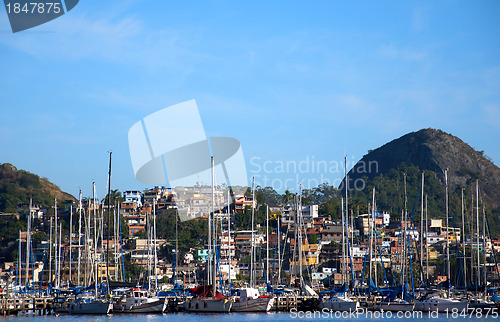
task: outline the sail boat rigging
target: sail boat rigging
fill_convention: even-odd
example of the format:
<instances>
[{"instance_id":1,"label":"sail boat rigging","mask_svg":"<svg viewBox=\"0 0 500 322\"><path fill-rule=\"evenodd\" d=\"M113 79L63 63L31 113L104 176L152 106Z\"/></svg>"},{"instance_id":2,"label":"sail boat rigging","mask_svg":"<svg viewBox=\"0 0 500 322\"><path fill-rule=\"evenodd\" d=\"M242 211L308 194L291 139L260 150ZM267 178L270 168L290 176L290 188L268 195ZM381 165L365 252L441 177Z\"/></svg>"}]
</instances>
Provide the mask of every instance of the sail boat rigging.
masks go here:
<instances>
[{"instance_id":1,"label":"sail boat rigging","mask_svg":"<svg viewBox=\"0 0 500 322\"><path fill-rule=\"evenodd\" d=\"M209 255L206 263L207 271L207 280L209 284L205 286L200 286L190 290L194 297L185 301L183 306L186 311L195 312L213 312L228 313L231 309L233 302L222 294L217 292L216 277L217 264L216 261L216 238L214 221L215 223L215 184L214 159L212 155L211 159L212 181L212 203L208 218L208 233ZM212 268L211 272L207 269L210 267Z\"/></svg>"}]
</instances>

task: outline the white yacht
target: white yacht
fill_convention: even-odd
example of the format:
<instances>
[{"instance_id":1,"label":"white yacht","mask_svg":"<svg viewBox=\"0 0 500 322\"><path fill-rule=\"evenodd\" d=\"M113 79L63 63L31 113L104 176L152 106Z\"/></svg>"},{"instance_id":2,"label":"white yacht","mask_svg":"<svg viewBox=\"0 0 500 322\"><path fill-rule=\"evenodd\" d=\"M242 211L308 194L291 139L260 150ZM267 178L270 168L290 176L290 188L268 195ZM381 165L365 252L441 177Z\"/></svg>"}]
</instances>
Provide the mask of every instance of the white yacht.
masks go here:
<instances>
[{"instance_id":1,"label":"white yacht","mask_svg":"<svg viewBox=\"0 0 500 322\"><path fill-rule=\"evenodd\" d=\"M350 311L352 312L357 310L359 306L359 302L345 295L334 295L327 300L321 303L320 304L320 309L326 309L334 311Z\"/></svg>"},{"instance_id":2,"label":"white yacht","mask_svg":"<svg viewBox=\"0 0 500 322\"><path fill-rule=\"evenodd\" d=\"M391 301L382 301L376 304L375 307L378 310L389 311L396 312L413 311L414 307L414 304L399 298L397 298Z\"/></svg>"},{"instance_id":3,"label":"white yacht","mask_svg":"<svg viewBox=\"0 0 500 322\"><path fill-rule=\"evenodd\" d=\"M451 312L456 309L459 313L465 310L466 313L468 309L468 302L465 300L459 300L451 298L445 298L437 295L415 302L414 310L419 311L430 311L447 312Z\"/></svg>"},{"instance_id":4,"label":"white yacht","mask_svg":"<svg viewBox=\"0 0 500 322\"><path fill-rule=\"evenodd\" d=\"M183 305L185 310L189 312L202 312L225 313L229 313L231 309L233 302L227 298L223 296L220 298L214 297L194 297L185 301Z\"/></svg>"},{"instance_id":5,"label":"white yacht","mask_svg":"<svg viewBox=\"0 0 500 322\"><path fill-rule=\"evenodd\" d=\"M168 300L165 298L153 297L149 296L148 292L149 291L137 288L133 288L128 290L123 298L114 305L114 312L137 313L162 313L166 311Z\"/></svg>"},{"instance_id":6,"label":"white yacht","mask_svg":"<svg viewBox=\"0 0 500 322\"><path fill-rule=\"evenodd\" d=\"M270 311L275 301L275 297L271 296L261 296L258 290L254 288L244 288L240 290L240 295L234 299L234 303L232 305L231 311L238 312L266 312Z\"/></svg>"},{"instance_id":7,"label":"white yacht","mask_svg":"<svg viewBox=\"0 0 500 322\"><path fill-rule=\"evenodd\" d=\"M228 313L231 309L233 303L230 299L218 292L212 297L212 292L213 288L210 286L200 286L190 291L196 295L190 299L187 299L183 304L185 311L192 312L211 312Z\"/></svg>"},{"instance_id":8,"label":"white yacht","mask_svg":"<svg viewBox=\"0 0 500 322\"><path fill-rule=\"evenodd\" d=\"M70 314L108 314L112 312L113 308L113 304L108 300L104 300L97 298L92 294L88 293L83 293L78 296L73 303L68 304L67 309Z\"/></svg>"}]
</instances>

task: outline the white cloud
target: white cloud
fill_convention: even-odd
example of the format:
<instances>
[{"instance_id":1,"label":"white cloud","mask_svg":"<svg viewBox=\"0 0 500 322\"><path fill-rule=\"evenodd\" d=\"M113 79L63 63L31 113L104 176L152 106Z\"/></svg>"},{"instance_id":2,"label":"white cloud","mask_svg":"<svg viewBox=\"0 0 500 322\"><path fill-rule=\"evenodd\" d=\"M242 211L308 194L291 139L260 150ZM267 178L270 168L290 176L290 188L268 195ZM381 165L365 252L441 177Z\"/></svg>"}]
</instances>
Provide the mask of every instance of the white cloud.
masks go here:
<instances>
[{"instance_id":1,"label":"white cloud","mask_svg":"<svg viewBox=\"0 0 500 322\"><path fill-rule=\"evenodd\" d=\"M12 47L36 57L43 61L59 60L74 62L85 60L102 61L134 67L155 70L159 68L170 68L179 69L180 62L186 62L188 58L196 63L203 56L189 49L192 42L196 40L196 30L175 30L171 29L155 30L149 30L140 19L132 15L116 17L93 16L75 13L63 16L45 25L40 26L36 30L13 34L0 37L0 42L7 46Z\"/></svg>"}]
</instances>

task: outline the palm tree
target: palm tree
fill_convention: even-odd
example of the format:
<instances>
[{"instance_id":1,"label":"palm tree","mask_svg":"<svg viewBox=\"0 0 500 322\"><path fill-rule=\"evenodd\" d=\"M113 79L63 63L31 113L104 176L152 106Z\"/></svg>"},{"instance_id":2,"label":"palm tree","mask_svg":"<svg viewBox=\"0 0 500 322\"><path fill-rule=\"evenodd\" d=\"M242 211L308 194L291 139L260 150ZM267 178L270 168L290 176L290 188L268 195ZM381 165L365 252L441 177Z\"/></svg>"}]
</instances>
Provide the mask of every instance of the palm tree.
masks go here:
<instances>
[{"instance_id":1,"label":"palm tree","mask_svg":"<svg viewBox=\"0 0 500 322\"><path fill-rule=\"evenodd\" d=\"M114 204L123 202L123 198L121 192L117 189L115 190L111 190L110 194L111 204L114 205ZM102 201L104 205L107 205L108 200L108 196L107 194L103 201Z\"/></svg>"}]
</instances>

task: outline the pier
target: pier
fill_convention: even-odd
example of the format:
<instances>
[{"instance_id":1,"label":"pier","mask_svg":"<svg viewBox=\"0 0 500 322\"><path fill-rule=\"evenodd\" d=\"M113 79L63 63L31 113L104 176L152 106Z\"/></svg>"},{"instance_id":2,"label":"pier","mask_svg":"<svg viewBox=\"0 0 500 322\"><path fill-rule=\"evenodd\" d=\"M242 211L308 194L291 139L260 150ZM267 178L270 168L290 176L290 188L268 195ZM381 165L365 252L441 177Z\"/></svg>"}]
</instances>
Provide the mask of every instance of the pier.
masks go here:
<instances>
[{"instance_id":1,"label":"pier","mask_svg":"<svg viewBox=\"0 0 500 322\"><path fill-rule=\"evenodd\" d=\"M0 315L5 316L9 315L28 314L34 314L43 315L52 313L53 303L53 297L16 297L12 298L2 297L0 300Z\"/></svg>"}]
</instances>

